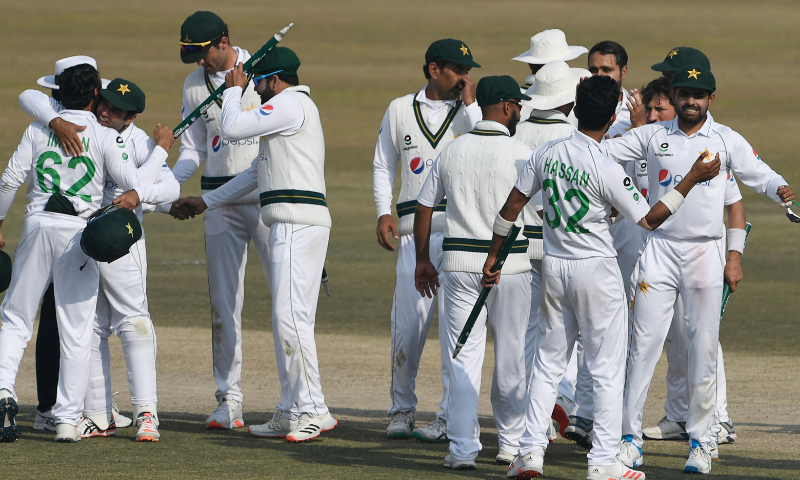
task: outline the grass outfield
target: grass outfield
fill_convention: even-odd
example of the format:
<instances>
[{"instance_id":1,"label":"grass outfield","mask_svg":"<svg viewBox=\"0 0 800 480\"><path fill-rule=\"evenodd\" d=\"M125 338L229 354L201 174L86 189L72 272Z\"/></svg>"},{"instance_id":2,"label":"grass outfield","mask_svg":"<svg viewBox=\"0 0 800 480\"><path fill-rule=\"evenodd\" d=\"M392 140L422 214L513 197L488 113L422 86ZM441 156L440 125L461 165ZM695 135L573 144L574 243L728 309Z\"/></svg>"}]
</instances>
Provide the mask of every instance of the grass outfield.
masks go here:
<instances>
[{"instance_id":1,"label":"grass outfield","mask_svg":"<svg viewBox=\"0 0 800 480\"><path fill-rule=\"evenodd\" d=\"M527 49L529 36L546 28L563 28L571 44L590 46L600 40L613 39L627 47L630 58L626 88L639 87L657 75L648 68L676 46L696 46L709 55L719 88L713 110L716 119L745 135L764 159L795 186L800 186L795 156L798 149L800 53L800 5L792 2L701 1L643 2L540 1L520 2L331 1L182 3L172 0L128 2L65 2L32 0L4 5L6 47L0 77L0 159L10 157L29 119L19 109L16 96L52 70L55 59L83 53L95 57L105 78L122 77L136 82L147 93L147 109L136 124L150 132L158 121L174 127L179 121L181 85L193 67L180 63L177 42L181 23L193 10L213 9L229 24L233 43L253 51L287 23L296 23L283 44L294 49L303 62L300 73L320 108L326 137L328 198L334 223L327 262L333 296L321 299L317 322L323 383L330 406L342 421L334 432L314 444L293 446L250 438L245 432L204 433L200 422L213 408L207 284L201 220L179 223L164 215L149 215L145 221L149 254L149 296L152 315L159 330L159 380L164 438L159 445L134 445L127 429L117 439L85 441L73 447L52 444L52 435L36 433L25 426L33 407L23 409L23 441L0 447L3 478L72 478L100 472L114 476L147 474L152 477L192 478L231 473L243 478L270 477L422 478L451 475L439 466L446 449L407 442L388 442L382 435L389 383L389 313L394 283L394 255L377 246L371 179L372 154L381 117L392 98L421 89L423 54L430 41L448 36L466 41L481 67L472 76L510 74L521 81L529 71L525 65L507 60ZM714 469L720 478L800 478L800 431L790 406L797 397L797 312L798 230L771 201L743 187L746 210L753 229L743 261L745 279L729 303L720 333L726 356L732 416L743 436L739 444L723 448L721 464ZM256 254L249 260L244 311L247 421L262 421L277 399L268 297ZM645 452L648 478L674 478L685 457L685 445L647 443ZM548 453L546 474L553 478L583 478L585 461L570 444L557 442ZM431 413L437 408L435 327L420 382L420 411ZM22 191L2 229L10 253L18 242L25 199ZM20 375L21 405L36 405L30 350ZM487 399L480 408L487 421L482 461L491 460L496 445ZM118 342L114 341L114 387L127 392ZM644 414L649 421L659 420L663 398L653 393ZM474 476L499 478L503 469L482 462ZM199 174L183 185L183 195L199 193ZM663 393L663 369L652 388ZM170 165L178 156L178 144L170 151ZM569 64L585 67L586 55Z\"/></svg>"}]
</instances>

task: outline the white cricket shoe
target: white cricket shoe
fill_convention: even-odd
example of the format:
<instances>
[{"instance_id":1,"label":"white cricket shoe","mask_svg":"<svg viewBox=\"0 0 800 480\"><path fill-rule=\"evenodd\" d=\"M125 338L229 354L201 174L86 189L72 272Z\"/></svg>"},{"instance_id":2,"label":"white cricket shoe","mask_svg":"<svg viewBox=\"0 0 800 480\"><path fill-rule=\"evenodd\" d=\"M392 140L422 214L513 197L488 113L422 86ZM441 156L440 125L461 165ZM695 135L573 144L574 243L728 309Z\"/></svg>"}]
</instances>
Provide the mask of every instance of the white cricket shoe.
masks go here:
<instances>
[{"instance_id":1,"label":"white cricket shoe","mask_svg":"<svg viewBox=\"0 0 800 480\"><path fill-rule=\"evenodd\" d=\"M654 440L688 440L689 436L685 429L685 422L676 422L668 420L666 416L660 420L656 426L643 429L643 434L644 438Z\"/></svg>"},{"instance_id":2,"label":"white cricket shoe","mask_svg":"<svg viewBox=\"0 0 800 480\"><path fill-rule=\"evenodd\" d=\"M445 458L443 464L444 468L450 468L454 470L476 470L476 464L474 460L460 460L454 459L449 453Z\"/></svg>"},{"instance_id":3,"label":"white cricket shoe","mask_svg":"<svg viewBox=\"0 0 800 480\"><path fill-rule=\"evenodd\" d=\"M632 439L632 435L624 435L620 443L620 451L617 457L627 468L634 468L642 466L644 463L642 449L634 444Z\"/></svg>"},{"instance_id":4,"label":"white cricket shoe","mask_svg":"<svg viewBox=\"0 0 800 480\"><path fill-rule=\"evenodd\" d=\"M112 394L112 415L116 424L117 428L126 428L132 425L133 421L130 417L125 416L121 414L114 397L118 396L120 392L116 392Z\"/></svg>"},{"instance_id":5,"label":"white cricket shoe","mask_svg":"<svg viewBox=\"0 0 800 480\"><path fill-rule=\"evenodd\" d=\"M711 472L712 466L710 453L700 443L692 439L689 457L684 467L684 473L693 474L707 474Z\"/></svg>"},{"instance_id":6,"label":"white cricket shoe","mask_svg":"<svg viewBox=\"0 0 800 480\"><path fill-rule=\"evenodd\" d=\"M285 416L281 410L277 410L270 421L261 425L252 425L248 428L248 432L252 435L265 438L286 438L291 432L297 428L298 421Z\"/></svg>"},{"instance_id":7,"label":"white cricket shoe","mask_svg":"<svg viewBox=\"0 0 800 480\"><path fill-rule=\"evenodd\" d=\"M411 411L397 412L391 415L389 424L386 430L387 438L392 439L407 439L411 437L411 433L414 428L415 412Z\"/></svg>"},{"instance_id":8,"label":"white cricket shoe","mask_svg":"<svg viewBox=\"0 0 800 480\"><path fill-rule=\"evenodd\" d=\"M615 464L609 467L589 466L587 474L586 480L645 480L645 474L639 471L630 469L618 460Z\"/></svg>"},{"instance_id":9,"label":"white cricket shoe","mask_svg":"<svg viewBox=\"0 0 800 480\"><path fill-rule=\"evenodd\" d=\"M524 479L537 478L543 476L543 457L530 454L523 456L517 455L507 470L506 478L515 479Z\"/></svg>"},{"instance_id":10,"label":"white cricket shoe","mask_svg":"<svg viewBox=\"0 0 800 480\"><path fill-rule=\"evenodd\" d=\"M712 441L709 445L709 454L712 461L715 460L719 460L719 450L718 445L717 443Z\"/></svg>"},{"instance_id":11,"label":"white cricket shoe","mask_svg":"<svg viewBox=\"0 0 800 480\"><path fill-rule=\"evenodd\" d=\"M137 418L136 422L138 431L136 437L136 442L158 442L160 439L160 434L158 431L158 421L156 417L149 412L142 412Z\"/></svg>"},{"instance_id":12,"label":"white cricket shoe","mask_svg":"<svg viewBox=\"0 0 800 480\"><path fill-rule=\"evenodd\" d=\"M565 430L569 424L570 419L569 415L574 401L563 395L558 395L551 417L551 418L557 422L559 427L558 430L561 436L565 439Z\"/></svg>"},{"instance_id":13,"label":"white cricket shoe","mask_svg":"<svg viewBox=\"0 0 800 480\"><path fill-rule=\"evenodd\" d=\"M76 427L70 424L62 423L56 424L56 434L55 441L61 443L74 443L80 440L81 436Z\"/></svg>"},{"instance_id":14,"label":"white cricket shoe","mask_svg":"<svg viewBox=\"0 0 800 480\"><path fill-rule=\"evenodd\" d=\"M495 458L495 462L498 464L510 465L514 460L516 456L515 454L504 450L501 448Z\"/></svg>"},{"instance_id":15,"label":"white cricket shoe","mask_svg":"<svg viewBox=\"0 0 800 480\"><path fill-rule=\"evenodd\" d=\"M447 423L442 417L436 417L434 421L430 422L426 427L417 428L413 429L412 434L413 437L423 442L430 443L443 443L449 441L447 434Z\"/></svg>"},{"instance_id":16,"label":"white cricket shoe","mask_svg":"<svg viewBox=\"0 0 800 480\"><path fill-rule=\"evenodd\" d=\"M339 423L328 413L315 416L308 412L300 415L298 419L296 427L286 436L287 442L296 443L308 441L317 437L323 432L331 430Z\"/></svg>"},{"instance_id":17,"label":"white cricket shoe","mask_svg":"<svg viewBox=\"0 0 800 480\"><path fill-rule=\"evenodd\" d=\"M722 422L718 424L719 428L720 428L718 436L718 444L724 444L733 443L737 438L732 421Z\"/></svg>"},{"instance_id":18,"label":"white cricket shoe","mask_svg":"<svg viewBox=\"0 0 800 480\"><path fill-rule=\"evenodd\" d=\"M236 400L228 399L223 397L215 411L206 419L206 429L227 429L240 428L244 426L244 422L242 416L242 403Z\"/></svg>"},{"instance_id":19,"label":"white cricket shoe","mask_svg":"<svg viewBox=\"0 0 800 480\"><path fill-rule=\"evenodd\" d=\"M37 413L33 428L37 430L45 430L56 431L56 418L52 414L52 410L42 413L37 411Z\"/></svg>"},{"instance_id":20,"label":"white cricket shoe","mask_svg":"<svg viewBox=\"0 0 800 480\"><path fill-rule=\"evenodd\" d=\"M0 392L0 443L16 441L21 436L21 432L14 419L18 413L18 405L12 396L10 391L3 389Z\"/></svg>"},{"instance_id":21,"label":"white cricket shoe","mask_svg":"<svg viewBox=\"0 0 800 480\"><path fill-rule=\"evenodd\" d=\"M77 427L79 433L81 438L102 437L114 436L117 432L117 428L113 417L109 424L108 428L104 430L99 427L93 420L87 417L83 417Z\"/></svg>"}]
</instances>

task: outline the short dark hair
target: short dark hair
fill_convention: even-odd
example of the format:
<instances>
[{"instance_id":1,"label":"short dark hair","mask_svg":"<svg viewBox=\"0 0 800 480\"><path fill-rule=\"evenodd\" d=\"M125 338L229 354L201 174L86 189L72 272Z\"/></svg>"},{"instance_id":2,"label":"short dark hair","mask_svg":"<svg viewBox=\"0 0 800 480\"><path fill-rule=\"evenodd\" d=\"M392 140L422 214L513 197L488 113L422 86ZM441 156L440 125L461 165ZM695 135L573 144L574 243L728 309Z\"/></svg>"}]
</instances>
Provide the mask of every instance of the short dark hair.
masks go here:
<instances>
[{"instance_id":1,"label":"short dark hair","mask_svg":"<svg viewBox=\"0 0 800 480\"><path fill-rule=\"evenodd\" d=\"M102 86L100 77L97 70L93 66L86 64L82 64L65 69L61 74L59 78L59 90L62 105L67 109L80 110L88 106L95 97L97 92Z\"/></svg>"},{"instance_id":2,"label":"short dark hair","mask_svg":"<svg viewBox=\"0 0 800 480\"><path fill-rule=\"evenodd\" d=\"M428 63L423 66L424 75L427 80L430 80L431 78L429 67L430 63L434 63L436 64L438 69L441 70L445 69L446 62L441 60L435 60L433 61Z\"/></svg>"},{"instance_id":3,"label":"short dark hair","mask_svg":"<svg viewBox=\"0 0 800 480\"><path fill-rule=\"evenodd\" d=\"M653 99L661 96L665 97L669 100L670 104L674 105L674 102L672 94L672 84L669 78L662 76L649 82L646 86L642 88L642 93L643 101L645 105L649 104Z\"/></svg>"},{"instance_id":4,"label":"short dark hair","mask_svg":"<svg viewBox=\"0 0 800 480\"><path fill-rule=\"evenodd\" d=\"M589 58L595 53L599 53L602 55L614 55L616 62L620 69L628 65L628 56L626 51L623 46L616 42L607 40L606 41L602 41L593 46L589 52Z\"/></svg>"},{"instance_id":5,"label":"short dark hair","mask_svg":"<svg viewBox=\"0 0 800 480\"><path fill-rule=\"evenodd\" d=\"M576 114L578 118L579 128L594 131L599 131L606 125L615 113L620 93L619 87L612 77L596 75L588 78L579 84L576 94L575 105Z\"/></svg>"},{"instance_id":6,"label":"short dark hair","mask_svg":"<svg viewBox=\"0 0 800 480\"><path fill-rule=\"evenodd\" d=\"M228 31L228 27L227 24L224 24L224 28L222 34L217 37L211 41L210 46L216 47L220 44L222 37L226 37L229 39L229 43L230 43L230 39Z\"/></svg>"},{"instance_id":7,"label":"short dark hair","mask_svg":"<svg viewBox=\"0 0 800 480\"><path fill-rule=\"evenodd\" d=\"M283 73L278 73L277 76L280 80L291 85L295 86L299 85L299 79L298 75L287 75Z\"/></svg>"}]
</instances>

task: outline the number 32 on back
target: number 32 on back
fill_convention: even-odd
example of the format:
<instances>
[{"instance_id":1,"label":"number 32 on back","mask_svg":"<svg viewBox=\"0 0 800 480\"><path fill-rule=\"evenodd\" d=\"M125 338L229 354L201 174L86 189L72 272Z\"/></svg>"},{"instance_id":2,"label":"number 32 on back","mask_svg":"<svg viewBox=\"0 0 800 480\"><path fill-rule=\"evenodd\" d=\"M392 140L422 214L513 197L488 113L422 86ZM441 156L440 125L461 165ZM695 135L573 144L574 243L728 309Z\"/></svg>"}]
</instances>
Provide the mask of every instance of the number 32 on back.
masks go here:
<instances>
[{"instance_id":1,"label":"number 32 on back","mask_svg":"<svg viewBox=\"0 0 800 480\"><path fill-rule=\"evenodd\" d=\"M588 230L577 223L586 215L589 210L589 199L583 192L578 189L574 188L567 191L564 196L563 201L570 203L576 198L580 201L580 208L571 216L567 220L565 232L579 234L588 233ZM549 212L545 211L544 218L550 228L557 229L561 224L562 215L558 203L561 198L556 182L551 179L545 179L542 184L543 190L550 190L551 194L548 200L549 205L553 208L554 217L552 219Z\"/></svg>"}]
</instances>

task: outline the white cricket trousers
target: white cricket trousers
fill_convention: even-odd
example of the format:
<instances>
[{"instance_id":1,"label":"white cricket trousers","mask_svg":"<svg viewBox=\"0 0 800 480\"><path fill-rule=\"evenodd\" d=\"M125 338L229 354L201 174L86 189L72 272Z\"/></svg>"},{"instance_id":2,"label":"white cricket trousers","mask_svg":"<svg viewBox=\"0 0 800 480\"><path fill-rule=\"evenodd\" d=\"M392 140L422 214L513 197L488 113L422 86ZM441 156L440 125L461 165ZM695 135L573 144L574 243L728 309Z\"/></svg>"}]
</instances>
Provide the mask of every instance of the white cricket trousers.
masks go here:
<instances>
[{"instance_id":1,"label":"white cricket trousers","mask_svg":"<svg viewBox=\"0 0 800 480\"><path fill-rule=\"evenodd\" d=\"M615 464L621 429L621 414L620 407L624 383L625 351L627 327L627 311L621 275L615 258L564 259L546 255L543 260L543 272L540 337L529 390L525 422L525 432L520 440L520 455L534 454L542 457L549 443L546 433L557 395L557 387L562 378L579 335L582 341L587 368L592 375L593 404L595 416L593 447L588 456L589 465L610 465Z\"/></svg>"},{"instance_id":2,"label":"white cricket trousers","mask_svg":"<svg viewBox=\"0 0 800 480\"><path fill-rule=\"evenodd\" d=\"M415 242L412 234L400 236L396 274L396 285L391 314L391 327L392 343L391 347L392 377L390 389L391 404L388 415L399 412L416 410L418 399L415 392L415 382L421 358L433 317L434 307L437 303L440 314L439 331L443 393L439 411L436 416L445 419L449 378L449 358L446 345L447 331L446 324L440 316L443 309L443 295L437 295L435 300L422 295L416 290L414 279L416 264ZM435 232L431 234L429 244L430 258L439 273L440 282L443 281L441 269L443 233Z\"/></svg>"},{"instance_id":3,"label":"white cricket trousers","mask_svg":"<svg viewBox=\"0 0 800 480\"><path fill-rule=\"evenodd\" d=\"M132 405L157 404L157 386L156 363L157 339L148 309L146 290L147 258L144 236L131 247L130 253L111 263L100 263L100 284L93 333L89 386L86 396L84 411L85 416L92 416L96 423L111 413L111 394L110 356L108 340L112 333L120 338L126 363Z\"/></svg>"},{"instance_id":4,"label":"white cricket trousers","mask_svg":"<svg viewBox=\"0 0 800 480\"><path fill-rule=\"evenodd\" d=\"M450 390L448 398L447 417L450 456L458 460L474 460L482 447L479 436L478 407L482 368L485 354L487 314L494 344L495 360L491 393L491 398L500 449L511 452L517 451L522 432L526 398L524 361L525 335L529 318L531 272L501 276L500 283L493 287L466 343L456 358L452 358L459 336L482 289L481 274L458 272L443 272L444 316L447 323L447 345L450 362Z\"/></svg>"},{"instance_id":5,"label":"white cricket trousers","mask_svg":"<svg viewBox=\"0 0 800 480\"><path fill-rule=\"evenodd\" d=\"M642 446L642 420L643 408L651 380L673 318L674 305L680 292L684 311L683 318L687 357L687 383L689 391L689 401L686 428L690 438L705 446L709 443L716 402L716 368L724 263L724 247L722 239L700 240L678 240L667 237L656 231L649 239L634 272L635 285L632 329L627 368L623 417L623 435L632 435L635 445Z\"/></svg>"},{"instance_id":6,"label":"white cricket trousers","mask_svg":"<svg viewBox=\"0 0 800 480\"><path fill-rule=\"evenodd\" d=\"M3 325L0 329L0 389L8 389L17 400L14 387L19 365L28 341L32 338L34 321L42 298L51 281L55 284L55 299L61 354L57 399L52 411L58 422L77 425L82 417L84 399L87 389L93 321L97 301L99 270L97 262L87 257L80 247L80 240L87 221L78 217L48 212L35 212L25 219L20 242L15 252L11 282L0 310Z\"/></svg>"},{"instance_id":7,"label":"white cricket trousers","mask_svg":"<svg viewBox=\"0 0 800 480\"><path fill-rule=\"evenodd\" d=\"M205 244L211 311L213 364L214 376L217 386L216 397L219 402L223 398L243 401L241 382L242 356L242 341L241 314L244 301L244 281L249 245L252 240L260 258L267 285L271 292L269 229L261 219L260 204L254 203L229 205L205 211L204 216Z\"/></svg>"},{"instance_id":8,"label":"white cricket trousers","mask_svg":"<svg viewBox=\"0 0 800 480\"><path fill-rule=\"evenodd\" d=\"M323 270L330 234L330 227L275 223L270 226L269 242L272 295L272 321L275 352L281 386L281 401L276 407L288 416L296 417L303 413L321 415L328 412L322 392L314 332L317 307Z\"/></svg>"}]
</instances>

